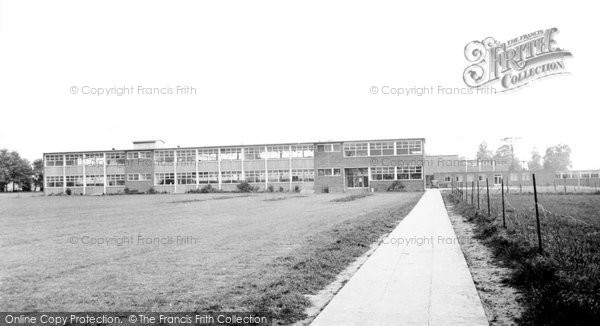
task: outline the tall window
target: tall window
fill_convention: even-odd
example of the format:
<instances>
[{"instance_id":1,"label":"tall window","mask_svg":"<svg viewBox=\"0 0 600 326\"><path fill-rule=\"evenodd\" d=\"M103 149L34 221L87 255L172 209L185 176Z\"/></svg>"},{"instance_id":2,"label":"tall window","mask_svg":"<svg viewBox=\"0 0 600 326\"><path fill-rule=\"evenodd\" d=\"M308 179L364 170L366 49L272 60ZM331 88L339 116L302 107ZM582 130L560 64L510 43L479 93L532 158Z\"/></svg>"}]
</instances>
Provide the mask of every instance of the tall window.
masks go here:
<instances>
[{"instance_id":1,"label":"tall window","mask_svg":"<svg viewBox=\"0 0 600 326\"><path fill-rule=\"evenodd\" d=\"M317 172L318 176L341 176L341 169L339 168L327 168L325 169L318 169Z\"/></svg>"},{"instance_id":2,"label":"tall window","mask_svg":"<svg viewBox=\"0 0 600 326\"><path fill-rule=\"evenodd\" d=\"M221 173L221 177L222 183L238 183L242 181L241 176L241 171L222 171Z\"/></svg>"},{"instance_id":3,"label":"tall window","mask_svg":"<svg viewBox=\"0 0 600 326\"><path fill-rule=\"evenodd\" d=\"M109 165L124 165L125 163L125 153L119 152L109 152L111 153L106 153L106 164Z\"/></svg>"},{"instance_id":4,"label":"tall window","mask_svg":"<svg viewBox=\"0 0 600 326\"><path fill-rule=\"evenodd\" d=\"M361 156L368 156L368 143L345 143L344 146L344 156L348 157Z\"/></svg>"},{"instance_id":5,"label":"tall window","mask_svg":"<svg viewBox=\"0 0 600 326\"><path fill-rule=\"evenodd\" d=\"M198 160L201 161L217 161L218 157L218 149L199 149L198 152Z\"/></svg>"},{"instance_id":6,"label":"tall window","mask_svg":"<svg viewBox=\"0 0 600 326\"><path fill-rule=\"evenodd\" d=\"M111 175L107 175L107 186L124 186L125 184L125 175L123 174L113 174Z\"/></svg>"},{"instance_id":7,"label":"tall window","mask_svg":"<svg viewBox=\"0 0 600 326\"><path fill-rule=\"evenodd\" d=\"M245 180L250 183L258 183L265 182L265 175L264 170L260 170L256 171L245 171Z\"/></svg>"},{"instance_id":8,"label":"tall window","mask_svg":"<svg viewBox=\"0 0 600 326\"><path fill-rule=\"evenodd\" d=\"M300 158L305 157L305 158L310 157L314 157L314 146L312 145L293 145L291 148L291 156Z\"/></svg>"},{"instance_id":9,"label":"tall window","mask_svg":"<svg viewBox=\"0 0 600 326\"><path fill-rule=\"evenodd\" d=\"M46 176L46 187L53 188L58 187L62 188L64 185L63 180L63 176Z\"/></svg>"},{"instance_id":10,"label":"tall window","mask_svg":"<svg viewBox=\"0 0 600 326\"><path fill-rule=\"evenodd\" d=\"M244 148L244 159L247 160L258 160L262 158L261 155L261 154L264 150L264 148L256 147L247 147L249 148Z\"/></svg>"},{"instance_id":11,"label":"tall window","mask_svg":"<svg viewBox=\"0 0 600 326\"><path fill-rule=\"evenodd\" d=\"M393 140L388 142L376 142L370 143L370 155L373 156L394 155L394 144Z\"/></svg>"},{"instance_id":12,"label":"tall window","mask_svg":"<svg viewBox=\"0 0 600 326\"><path fill-rule=\"evenodd\" d=\"M188 149L184 150L177 150L177 162L180 163L194 163L196 159L196 150L192 149Z\"/></svg>"},{"instance_id":13,"label":"tall window","mask_svg":"<svg viewBox=\"0 0 600 326\"><path fill-rule=\"evenodd\" d=\"M170 150L162 150L160 151L155 151L154 156L156 162L161 163L173 163L174 161L174 151Z\"/></svg>"},{"instance_id":14,"label":"tall window","mask_svg":"<svg viewBox=\"0 0 600 326\"><path fill-rule=\"evenodd\" d=\"M45 160L46 166L63 166L64 163L63 158L64 158L62 154L48 154L47 156L46 154Z\"/></svg>"},{"instance_id":15,"label":"tall window","mask_svg":"<svg viewBox=\"0 0 600 326\"><path fill-rule=\"evenodd\" d=\"M152 153L149 151L142 151L140 152L128 152L127 155L127 159L152 159Z\"/></svg>"},{"instance_id":16,"label":"tall window","mask_svg":"<svg viewBox=\"0 0 600 326\"><path fill-rule=\"evenodd\" d=\"M84 164L88 166L100 166L104 165L103 158L103 154L101 153L88 153L86 154L85 155Z\"/></svg>"},{"instance_id":17,"label":"tall window","mask_svg":"<svg viewBox=\"0 0 600 326\"><path fill-rule=\"evenodd\" d=\"M404 166L400 167L397 167L397 179L402 180L421 180L422 178L422 167L420 166ZM462 176L457 176L457 181L462 182Z\"/></svg>"},{"instance_id":18,"label":"tall window","mask_svg":"<svg viewBox=\"0 0 600 326\"><path fill-rule=\"evenodd\" d=\"M155 173L155 185L171 185L175 183L174 173Z\"/></svg>"},{"instance_id":19,"label":"tall window","mask_svg":"<svg viewBox=\"0 0 600 326\"><path fill-rule=\"evenodd\" d=\"M81 175L69 175L71 176L66 176L66 186L69 187L82 187L83 185L83 176Z\"/></svg>"},{"instance_id":20,"label":"tall window","mask_svg":"<svg viewBox=\"0 0 600 326\"><path fill-rule=\"evenodd\" d=\"M371 168L371 176L372 180L393 180L394 178L394 167L379 167L375 168Z\"/></svg>"},{"instance_id":21,"label":"tall window","mask_svg":"<svg viewBox=\"0 0 600 326\"><path fill-rule=\"evenodd\" d=\"M296 169L292 170L292 181L297 182L310 182L314 181L314 170L312 169Z\"/></svg>"},{"instance_id":22,"label":"tall window","mask_svg":"<svg viewBox=\"0 0 600 326\"><path fill-rule=\"evenodd\" d=\"M83 159L82 154L69 154L65 155L65 165L69 166L82 165L83 161Z\"/></svg>"},{"instance_id":23,"label":"tall window","mask_svg":"<svg viewBox=\"0 0 600 326\"><path fill-rule=\"evenodd\" d=\"M397 155L416 154L422 154L422 141L420 140L411 140L407 141L397 141L396 143Z\"/></svg>"},{"instance_id":24,"label":"tall window","mask_svg":"<svg viewBox=\"0 0 600 326\"><path fill-rule=\"evenodd\" d=\"M218 183L218 172L200 172L198 173L199 183L202 184L213 184Z\"/></svg>"},{"instance_id":25,"label":"tall window","mask_svg":"<svg viewBox=\"0 0 600 326\"><path fill-rule=\"evenodd\" d=\"M87 187L100 186L104 186L104 176L102 175L86 175L86 185Z\"/></svg>"},{"instance_id":26,"label":"tall window","mask_svg":"<svg viewBox=\"0 0 600 326\"><path fill-rule=\"evenodd\" d=\"M184 172L182 173L177 173L177 183L180 184L196 184L196 173L194 172Z\"/></svg>"},{"instance_id":27,"label":"tall window","mask_svg":"<svg viewBox=\"0 0 600 326\"><path fill-rule=\"evenodd\" d=\"M241 148L222 148L220 154L221 156L221 160L240 160L241 158Z\"/></svg>"},{"instance_id":28,"label":"tall window","mask_svg":"<svg viewBox=\"0 0 600 326\"><path fill-rule=\"evenodd\" d=\"M288 182L290 181L290 177L289 170L268 170L268 181L271 182Z\"/></svg>"},{"instance_id":29,"label":"tall window","mask_svg":"<svg viewBox=\"0 0 600 326\"><path fill-rule=\"evenodd\" d=\"M288 158L289 158L289 146L280 145L278 146L268 146L267 149L266 157L269 159Z\"/></svg>"}]
</instances>

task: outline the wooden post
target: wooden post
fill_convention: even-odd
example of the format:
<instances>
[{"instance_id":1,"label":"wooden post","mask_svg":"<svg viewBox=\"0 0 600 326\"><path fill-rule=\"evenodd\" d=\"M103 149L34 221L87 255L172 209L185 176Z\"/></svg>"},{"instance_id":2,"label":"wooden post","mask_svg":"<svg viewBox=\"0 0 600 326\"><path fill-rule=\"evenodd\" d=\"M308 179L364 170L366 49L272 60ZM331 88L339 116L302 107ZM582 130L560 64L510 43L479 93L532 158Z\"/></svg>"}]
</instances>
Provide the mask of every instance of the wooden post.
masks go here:
<instances>
[{"instance_id":1,"label":"wooden post","mask_svg":"<svg viewBox=\"0 0 600 326\"><path fill-rule=\"evenodd\" d=\"M488 217L492 216L491 215L490 199L489 194L489 183L488 178L486 178L486 182L487 196L487 203L488 213Z\"/></svg>"},{"instance_id":2,"label":"wooden post","mask_svg":"<svg viewBox=\"0 0 600 326\"><path fill-rule=\"evenodd\" d=\"M474 203L474 181L472 181L471 197L471 205L475 204Z\"/></svg>"},{"instance_id":3,"label":"wooden post","mask_svg":"<svg viewBox=\"0 0 600 326\"><path fill-rule=\"evenodd\" d=\"M504 180L502 179L501 185L502 189L501 194L502 192L502 213L503 223L503 227L506 228L505 213L505 204L504 199L505 201L504 194Z\"/></svg>"},{"instance_id":4,"label":"wooden post","mask_svg":"<svg viewBox=\"0 0 600 326\"><path fill-rule=\"evenodd\" d=\"M521 183L519 184L520 194L522 194L522 184Z\"/></svg>"},{"instance_id":5,"label":"wooden post","mask_svg":"<svg viewBox=\"0 0 600 326\"><path fill-rule=\"evenodd\" d=\"M533 179L534 197L535 204L536 220L537 227L538 241L539 253L541 254L543 253L542 244L539 215L538 204L537 191L535 174L532 175Z\"/></svg>"},{"instance_id":6,"label":"wooden post","mask_svg":"<svg viewBox=\"0 0 600 326\"><path fill-rule=\"evenodd\" d=\"M479 189L480 191L479 186L479 180L477 180L477 208L479 211L480 207L480 194Z\"/></svg>"},{"instance_id":7,"label":"wooden post","mask_svg":"<svg viewBox=\"0 0 600 326\"><path fill-rule=\"evenodd\" d=\"M567 191L567 184L566 180L568 179L564 178L563 177L564 183L564 192L566 195Z\"/></svg>"}]
</instances>

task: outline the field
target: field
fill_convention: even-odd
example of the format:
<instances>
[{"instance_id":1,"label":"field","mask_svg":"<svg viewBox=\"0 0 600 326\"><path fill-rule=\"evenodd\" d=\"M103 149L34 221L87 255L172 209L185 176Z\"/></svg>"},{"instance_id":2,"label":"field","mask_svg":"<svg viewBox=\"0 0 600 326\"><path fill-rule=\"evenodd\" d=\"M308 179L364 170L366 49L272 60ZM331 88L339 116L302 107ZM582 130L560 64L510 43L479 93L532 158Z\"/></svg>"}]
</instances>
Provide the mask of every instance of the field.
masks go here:
<instances>
[{"instance_id":1,"label":"field","mask_svg":"<svg viewBox=\"0 0 600 326\"><path fill-rule=\"evenodd\" d=\"M65 196L53 197L0 195L0 311L85 311L145 310L160 311L192 311L196 309L252 310L251 301L262 299L265 310L276 295L265 293L270 285L286 283L303 259L310 261L321 259L318 253L329 247L335 255L326 260L337 263L319 270L303 273L317 281L307 281L305 292L322 287L354 258L368 249L365 243L352 244L353 238L370 237L370 242L396 225L418 201L422 193L379 193L344 202L332 201L348 196L343 194L301 195L291 194L231 194L84 196ZM340 239L351 244L344 247L339 248ZM355 235L360 228L361 236Z\"/></svg>"},{"instance_id":2,"label":"field","mask_svg":"<svg viewBox=\"0 0 600 326\"><path fill-rule=\"evenodd\" d=\"M577 325L597 324L600 318L600 195L596 193L538 193L538 205L540 233L538 237L534 196L530 193L505 193L503 221L502 196L499 189L490 190L490 213L487 205L488 199L484 191L480 191L479 210L477 196L470 197L470 188L467 196L465 192L455 191L446 195L446 200L454 205L455 209L477 225L477 234L493 251L498 259L502 261L514 271L507 282L519 288L526 294L526 309L520 324Z\"/></svg>"}]
</instances>

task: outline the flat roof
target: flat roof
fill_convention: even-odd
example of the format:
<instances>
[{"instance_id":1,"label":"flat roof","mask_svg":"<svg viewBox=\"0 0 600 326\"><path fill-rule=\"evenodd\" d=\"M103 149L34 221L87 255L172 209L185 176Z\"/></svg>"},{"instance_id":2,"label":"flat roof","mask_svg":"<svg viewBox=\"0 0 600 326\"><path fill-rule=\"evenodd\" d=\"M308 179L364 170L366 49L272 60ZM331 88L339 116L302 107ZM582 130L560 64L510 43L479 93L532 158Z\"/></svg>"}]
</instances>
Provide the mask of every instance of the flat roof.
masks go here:
<instances>
[{"instance_id":1,"label":"flat roof","mask_svg":"<svg viewBox=\"0 0 600 326\"><path fill-rule=\"evenodd\" d=\"M425 142L425 138L394 138L392 139L379 139L357 140L342 140L344 141L337 140L310 142L299 142L277 143L250 144L238 145L227 145L205 146L179 147L154 148L150 149L126 149L94 150L72 151L44 152L43 155L52 154L64 154L87 153L105 153L113 152L117 153L122 152L135 152L140 151L163 150L200 149L230 148L246 147L269 146L296 145L312 145L336 143L344 143L367 142L389 141L408 140L420 140Z\"/></svg>"}]
</instances>

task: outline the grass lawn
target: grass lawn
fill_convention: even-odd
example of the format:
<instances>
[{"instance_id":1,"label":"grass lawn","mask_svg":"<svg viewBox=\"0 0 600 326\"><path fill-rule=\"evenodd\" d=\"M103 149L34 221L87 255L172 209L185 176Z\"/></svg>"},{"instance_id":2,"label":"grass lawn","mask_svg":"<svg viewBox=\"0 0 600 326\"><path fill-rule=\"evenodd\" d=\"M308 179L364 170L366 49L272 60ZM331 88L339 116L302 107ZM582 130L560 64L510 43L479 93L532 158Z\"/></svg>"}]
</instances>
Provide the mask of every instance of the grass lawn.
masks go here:
<instances>
[{"instance_id":1,"label":"grass lawn","mask_svg":"<svg viewBox=\"0 0 600 326\"><path fill-rule=\"evenodd\" d=\"M330 280L354 258L367 250L365 243L391 230L415 205L422 193L378 193L374 195L345 202L331 201L348 196L343 194L329 194L302 196L291 194L255 194L133 195L88 197L0 196L0 311L109 311L124 310L189 311L208 309L250 310L259 308L269 310L282 304L276 300L289 300L288 293L273 294L274 284L285 285L291 277L310 276L298 293L313 292ZM322 260L333 261L331 265L311 265ZM323 257L322 250L329 250L330 257ZM95 240L105 242L89 244Z\"/></svg>"}]
</instances>

